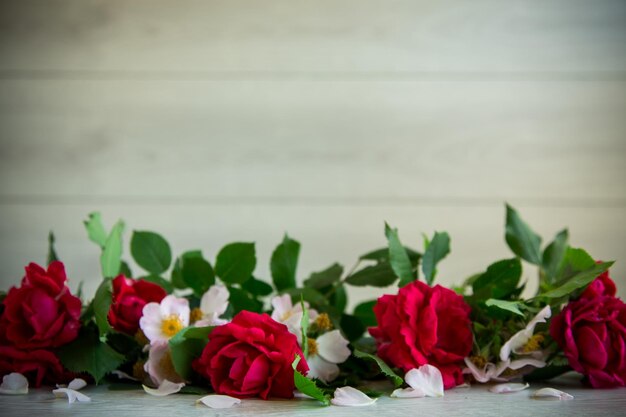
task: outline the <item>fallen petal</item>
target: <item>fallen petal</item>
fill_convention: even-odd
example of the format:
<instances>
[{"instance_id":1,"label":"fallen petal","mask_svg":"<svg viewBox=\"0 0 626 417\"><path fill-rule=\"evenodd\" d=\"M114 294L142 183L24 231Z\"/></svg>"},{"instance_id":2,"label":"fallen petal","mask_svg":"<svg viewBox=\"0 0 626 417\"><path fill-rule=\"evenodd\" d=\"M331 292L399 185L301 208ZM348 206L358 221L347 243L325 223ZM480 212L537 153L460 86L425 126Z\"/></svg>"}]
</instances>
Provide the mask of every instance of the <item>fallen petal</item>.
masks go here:
<instances>
[{"instance_id":1,"label":"fallen petal","mask_svg":"<svg viewBox=\"0 0 626 417\"><path fill-rule=\"evenodd\" d=\"M87 385L86 381L81 378L75 378L68 384L68 388L74 390L79 390L83 388Z\"/></svg>"},{"instance_id":2,"label":"fallen petal","mask_svg":"<svg viewBox=\"0 0 626 417\"><path fill-rule=\"evenodd\" d=\"M502 383L504 384L493 385L489 390L490 392L495 393L508 393L521 391L529 387L528 383L522 384L524 383Z\"/></svg>"},{"instance_id":3,"label":"fallen petal","mask_svg":"<svg viewBox=\"0 0 626 417\"><path fill-rule=\"evenodd\" d=\"M372 399L362 392L354 388L349 386L344 387L335 389L334 397L331 401L332 404L338 406L366 406L371 405L375 403L376 399Z\"/></svg>"},{"instance_id":4,"label":"fallen petal","mask_svg":"<svg viewBox=\"0 0 626 417\"><path fill-rule=\"evenodd\" d=\"M151 395L156 396L165 396L179 392L185 385L185 383L175 383L165 379L156 389L145 386L147 385L142 385L145 392Z\"/></svg>"},{"instance_id":5,"label":"fallen petal","mask_svg":"<svg viewBox=\"0 0 626 417\"><path fill-rule=\"evenodd\" d=\"M411 369L405 376L406 383L412 388L416 390L420 390L425 396L434 397L442 397L444 394L443 378L439 369L431 365L426 364L417 369Z\"/></svg>"},{"instance_id":6,"label":"fallen petal","mask_svg":"<svg viewBox=\"0 0 626 417\"><path fill-rule=\"evenodd\" d=\"M134 381L139 381L139 380L124 372L119 370L115 370L110 373L116 376L120 379L126 379Z\"/></svg>"},{"instance_id":7,"label":"fallen petal","mask_svg":"<svg viewBox=\"0 0 626 417\"><path fill-rule=\"evenodd\" d=\"M0 394L13 395L19 395L28 393L28 381L22 374L18 373L11 373L4 376L2 383L0 386Z\"/></svg>"},{"instance_id":8,"label":"fallen petal","mask_svg":"<svg viewBox=\"0 0 626 417\"><path fill-rule=\"evenodd\" d=\"M552 388L543 388L534 392L532 395L533 398L553 398L559 400L570 400L574 398L571 394Z\"/></svg>"},{"instance_id":9,"label":"fallen petal","mask_svg":"<svg viewBox=\"0 0 626 417\"><path fill-rule=\"evenodd\" d=\"M75 390L67 388L59 388L52 391L55 396L60 398L66 396L67 396L69 404L76 402L76 401L81 402L90 402L91 398Z\"/></svg>"},{"instance_id":10,"label":"fallen petal","mask_svg":"<svg viewBox=\"0 0 626 417\"><path fill-rule=\"evenodd\" d=\"M230 408L236 405L241 403L240 399L225 395L219 395L208 395L201 398L196 401L197 404L201 403L209 407L209 408L220 409Z\"/></svg>"},{"instance_id":11,"label":"fallen petal","mask_svg":"<svg viewBox=\"0 0 626 417\"><path fill-rule=\"evenodd\" d=\"M420 398L425 397L425 395L423 391L419 389L407 388L403 389L397 389L392 392L391 397L400 398Z\"/></svg>"}]
</instances>

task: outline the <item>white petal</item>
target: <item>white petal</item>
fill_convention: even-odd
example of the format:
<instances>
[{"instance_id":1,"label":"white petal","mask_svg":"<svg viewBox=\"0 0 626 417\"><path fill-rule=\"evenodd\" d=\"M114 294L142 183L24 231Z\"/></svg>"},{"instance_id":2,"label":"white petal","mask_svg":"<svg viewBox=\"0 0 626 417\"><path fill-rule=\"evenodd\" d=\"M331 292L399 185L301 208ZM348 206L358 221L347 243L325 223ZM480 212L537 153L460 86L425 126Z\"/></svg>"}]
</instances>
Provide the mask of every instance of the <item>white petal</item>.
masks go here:
<instances>
[{"instance_id":1,"label":"white petal","mask_svg":"<svg viewBox=\"0 0 626 417\"><path fill-rule=\"evenodd\" d=\"M18 373L11 373L4 376L2 383L0 386L0 394L12 395L16 395L27 394L29 385L27 379L22 374Z\"/></svg>"},{"instance_id":2,"label":"white petal","mask_svg":"<svg viewBox=\"0 0 626 417\"><path fill-rule=\"evenodd\" d=\"M236 405L241 403L240 399L225 395L208 395L197 400L196 403L201 403L209 407L209 408L218 409L230 408Z\"/></svg>"},{"instance_id":3,"label":"white petal","mask_svg":"<svg viewBox=\"0 0 626 417\"><path fill-rule=\"evenodd\" d=\"M516 370L526 366L531 366L537 368L541 368L546 366L546 362L544 361L534 359L530 358L522 358L524 359L519 359L509 362L511 363L507 366L511 369Z\"/></svg>"},{"instance_id":4,"label":"white petal","mask_svg":"<svg viewBox=\"0 0 626 417\"><path fill-rule=\"evenodd\" d=\"M417 369L411 369L405 376L406 383L412 388L421 390L425 396L434 397L442 397L444 394L444 390L443 379L440 371L434 366L426 364Z\"/></svg>"},{"instance_id":5,"label":"white petal","mask_svg":"<svg viewBox=\"0 0 626 417\"><path fill-rule=\"evenodd\" d=\"M511 351L515 352L520 350L528 341L532 336L532 330L522 329L511 337L501 348L500 353L500 359L503 361L509 360Z\"/></svg>"},{"instance_id":6,"label":"white petal","mask_svg":"<svg viewBox=\"0 0 626 417\"><path fill-rule=\"evenodd\" d=\"M371 405L375 403L376 399L372 399L362 392L350 386L335 389L333 400L332 398L331 402L333 405L342 406L366 406Z\"/></svg>"},{"instance_id":7,"label":"white petal","mask_svg":"<svg viewBox=\"0 0 626 417\"><path fill-rule=\"evenodd\" d=\"M524 383L505 383L503 384L498 384L491 387L489 391L493 393L508 393L521 391L529 387L528 383L522 384Z\"/></svg>"},{"instance_id":8,"label":"white petal","mask_svg":"<svg viewBox=\"0 0 626 417\"><path fill-rule=\"evenodd\" d=\"M490 380L490 373L491 368L495 366L491 363L487 363L481 370L471 361L469 357L465 357L464 360L467 367L464 373L471 373L474 378L477 382L484 383Z\"/></svg>"},{"instance_id":9,"label":"white petal","mask_svg":"<svg viewBox=\"0 0 626 417\"><path fill-rule=\"evenodd\" d=\"M339 330L333 330L326 333L316 339L318 347L318 352L320 356L329 362L337 364L345 362L351 353L350 349L348 347L349 342L341 334Z\"/></svg>"},{"instance_id":10,"label":"white petal","mask_svg":"<svg viewBox=\"0 0 626 417\"><path fill-rule=\"evenodd\" d=\"M194 327L201 327L218 326L229 323L229 320L225 319L221 319L217 313L213 313L210 315L205 315L204 318L199 320L194 323Z\"/></svg>"},{"instance_id":11,"label":"white petal","mask_svg":"<svg viewBox=\"0 0 626 417\"><path fill-rule=\"evenodd\" d=\"M532 394L532 398L554 398L560 400L570 400L574 398L571 394L552 388L543 388L536 391Z\"/></svg>"},{"instance_id":12,"label":"white petal","mask_svg":"<svg viewBox=\"0 0 626 417\"><path fill-rule=\"evenodd\" d=\"M407 388L403 389L397 389L392 392L391 397L400 398L420 398L425 397L425 396L424 392L420 389Z\"/></svg>"},{"instance_id":13,"label":"white petal","mask_svg":"<svg viewBox=\"0 0 626 417\"><path fill-rule=\"evenodd\" d=\"M161 301L160 308L161 317L164 317L172 315L178 315L184 327L188 327L189 323L190 309L188 300L184 298L179 298L173 295L168 295Z\"/></svg>"},{"instance_id":14,"label":"white petal","mask_svg":"<svg viewBox=\"0 0 626 417\"><path fill-rule=\"evenodd\" d=\"M168 380L163 380L157 389L151 388L143 385L144 391L149 394L155 396L165 396L179 392L185 385L185 383L175 383Z\"/></svg>"},{"instance_id":15,"label":"white petal","mask_svg":"<svg viewBox=\"0 0 626 417\"><path fill-rule=\"evenodd\" d=\"M75 401L82 402L90 402L91 398L75 390L67 388L59 388L52 391L55 396L61 398L59 397L67 396L69 403L74 403Z\"/></svg>"},{"instance_id":16,"label":"white petal","mask_svg":"<svg viewBox=\"0 0 626 417\"><path fill-rule=\"evenodd\" d=\"M68 384L68 388L74 390L79 390L83 388L87 385L86 381L80 378L75 378Z\"/></svg>"},{"instance_id":17,"label":"white petal","mask_svg":"<svg viewBox=\"0 0 626 417\"><path fill-rule=\"evenodd\" d=\"M340 370L338 366L325 360L318 355L313 356L308 358L307 363L309 367L309 370L306 377L313 378L317 378L326 383L333 381L339 374Z\"/></svg>"},{"instance_id":18,"label":"white petal","mask_svg":"<svg viewBox=\"0 0 626 417\"><path fill-rule=\"evenodd\" d=\"M202 297L200 303L200 308L204 315L211 315L215 314L218 316L222 315L228 307L229 292L227 288L221 285L212 285L209 289Z\"/></svg>"},{"instance_id":19,"label":"white petal","mask_svg":"<svg viewBox=\"0 0 626 417\"><path fill-rule=\"evenodd\" d=\"M278 322L282 322L282 317L293 308L293 306L290 295L286 294L280 296L276 296L271 299L271 304L273 308L273 312L272 313L271 318Z\"/></svg>"},{"instance_id":20,"label":"white petal","mask_svg":"<svg viewBox=\"0 0 626 417\"><path fill-rule=\"evenodd\" d=\"M535 331L534 330L535 326L539 323L545 323L547 319L551 317L551 310L549 305L548 305L542 309L528 324L526 327L527 331L528 329L531 333Z\"/></svg>"},{"instance_id":21,"label":"white petal","mask_svg":"<svg viewBox=\"0 0 626 417\"><path fill-rule=\"evenodd\" d=\"M116 376L120 379L126 379L134 381L139 381L139 380L124 372L119 370L110 371L112 372L110 373Z\"/></svg>"}]
</instances>

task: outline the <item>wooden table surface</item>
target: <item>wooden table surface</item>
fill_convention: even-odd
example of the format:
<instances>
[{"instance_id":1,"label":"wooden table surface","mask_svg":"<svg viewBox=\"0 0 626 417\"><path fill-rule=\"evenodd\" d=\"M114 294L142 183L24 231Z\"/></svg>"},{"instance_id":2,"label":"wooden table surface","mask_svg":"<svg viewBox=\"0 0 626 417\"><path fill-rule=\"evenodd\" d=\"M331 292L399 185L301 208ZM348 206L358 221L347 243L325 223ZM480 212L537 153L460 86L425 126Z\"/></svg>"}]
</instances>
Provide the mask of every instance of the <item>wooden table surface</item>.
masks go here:
<instances>
[{"instance_id":1,"label":"wooden table surface","mask_svg":"<svg viewBox=\"0 0 626 417\"><path fill-rule=\"evenodd\" d=\"M54 416L58 415L99 416L107 415L128 417L181 415L186 416L283 416L287 415L320 416L475 416L610 416L626 414L626 389L592 389L581 386L576 375L567 375L548 384L533 383L527 390L509 394L493 394L488 391L489 385L475 385L469 388L459 388L446 391L444 398L393 399L386 396L382 397L373 405L365 407L322 407L317 401L300 399L264 401L257 399L248 399L230 409L213 410L201 405L195 405L196 395L182 394L165 397L153 397L139 390L131 391L110 391L106 386L88 387L82 391L91 397L92 402L68 404L65 398L55 398L49 389L33 389L28 395L14 396L0 396L0 415L5 416ZM551 386L565 391L573 395L575 399L567 401L530 399L531 392L544 386Z\"/></svg>"}]
</instances>

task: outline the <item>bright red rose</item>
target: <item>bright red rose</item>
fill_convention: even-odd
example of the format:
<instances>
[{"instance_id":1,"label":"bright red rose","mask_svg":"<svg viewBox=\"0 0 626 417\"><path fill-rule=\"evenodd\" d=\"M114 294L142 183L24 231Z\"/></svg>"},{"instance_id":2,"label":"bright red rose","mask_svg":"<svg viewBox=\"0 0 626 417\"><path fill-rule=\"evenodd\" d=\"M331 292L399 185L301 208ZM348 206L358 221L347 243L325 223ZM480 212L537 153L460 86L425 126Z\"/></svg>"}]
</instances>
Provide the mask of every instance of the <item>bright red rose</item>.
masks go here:
<instances>
[{"instance_id":1,"label":"bright red rose","mask_svg":"<svg viewBox=\"0 0 626 417\"><path fill-rule=\"evenodd\" d=\"M65 370L57 356L50 351L41 349L30 351L22 351L10 346L0 346L0 377L13 372L22 373L34 387L38 387L43 383L51 384L64 383L70 381L75 375Z\"/></svg>"},{"instance_id":2,"label":"bright red rose","mask_svg":"<svg viewBox=\"0 0 626 417\"><path fill-rule=\"evenodd\" d=\"M308 373L308 366L295 336L289 332L286 326L273 320L269 315L243 311L236 315L230 323L215 328L209 336L209 340L200 357L193 364L194 369L201 375L209 379L216 393L242 398L259 396L264 399L271 397L293 398L294 384L292 364L297 354L302 358L297 367L300 372Z\"/></svg>"},{"instance_id":3,"label":"bright red rose","mask_svg":"<svg viewBox=\"0 0 626 417\"><path fill-rule=\"evenodd\" d=\"M369 329L370 334L376 339L378 354L384 361L407 372L424 364L430 364L438 368L442 373L445 389L451 388L463 382L461 363L471 350L473 341L469 316L470 308L460 296L448 289L438 285L431 287L420 281L415 281L399 289L398 295L385 295L379 298L374 308L378 326Z\"/></svg>"},{"instance_id":4,"label":"bright red rose","mask_svg":"<svg viewBox=\"0 0 626 417\"><path fill-rule=\"evenodd\" d=\"M559 314L552 319L550 333L563 351L573 369L583 374L591 386L596 388L622 386L626 386L626 304L616 297L601 294L592 296L586 291L587 295L569 303Z\"/></svg>"},{"instance_id":5,"label":"bright red rose","mask_svg":"<svg viewBox=\"0 0 626 417\"><path fill-rule=\"evenodd\" d=\"M4 310L0 319L0 338L3 345L11 345L19 349L35 349L61 346L70 342L76 338L80 325L79 321L82 304L79 298L72 295L66 284L66 277L64 267L61 262L55 261L49 265L47 271L33 262L25 268L26 274L19 288L11 288L3 302Z\"/></svg>"},{"instance_id":6,"label":"bright red rose","mask_svg":"<svg viewBox=\"0 0 626 417\"><path fill-rule=\"evenodd\" d=\"M118 275L112 282L113 289L112 302L108 315L108 321L114 329L127 334L134 335L138 330L143 308L147 303L154 302L160 303L163 298L167 295L164 289L158 285L142 279L135 280L127 278L122 275Z\"/></svg>"}]
</instances>

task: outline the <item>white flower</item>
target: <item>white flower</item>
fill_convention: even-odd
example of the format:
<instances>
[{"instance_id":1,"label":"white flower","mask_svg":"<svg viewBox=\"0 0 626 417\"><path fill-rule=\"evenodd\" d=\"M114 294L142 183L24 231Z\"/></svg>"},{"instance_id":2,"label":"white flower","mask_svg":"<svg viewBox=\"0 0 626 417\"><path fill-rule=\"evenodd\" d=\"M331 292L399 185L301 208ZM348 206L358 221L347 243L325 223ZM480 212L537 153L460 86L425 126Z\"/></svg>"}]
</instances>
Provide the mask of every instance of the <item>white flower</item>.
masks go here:
<instances>
[{"instance_id":1,"label":"white flower","mask_svg":"<svg viewBox=\"0 0 626 417\"><path fill-rule=\"evenodd\" d=\"M175 383L164 379L157 389L152 388L145 386L147 385L142 385L145 392L151 395L156 396L165 396L179 392L185 385L185 383Z\"/></svg>"},{"instance_id":2,"label":"white flower","mask_svg":"<svg viewBox=\"0 0 626 417\"><path fill-rule=\"evenodd\" d=\"M301 326L301 322L303 315L301 303L297 303L294 307L290 295L285 294L281 296L276 296L272 298L271 303L274 309L272 313L271 318L278 322L286 325L289 331L297 337L299 345L302 343ZM309 320L314 320L318 314L316 310L307 308L310 306L309 305L306 301L304 304L309 314Z\"/></svg>"},{"instance_id":3,"label":"white flower","mask_svg":"<svg viewBox=\"0 0 626 417\"><path fill-rule=\"evenodd\" d=\"M29 385L27 379L21 374L16 372L4 375L2 383L0 386L0 394L11 395L16 395L27 394Z\"/></svg>"},{"instance_id":4,"label":"white flower","mask_svg":"<svg viewBox=\"0 0 626 417\"><path fill-rule=\"evenodd\" d=\"M444 396L444 387L442 375L438 368L428 364L426 364L416 369L412 369L405 374L405 381L409 386L409 388L401 389L395 389L390 396L400 398L418 398L427 396L430 397L440 397Z\"/></svg>"},{"instance_id":5,"label":"white flower","mask_svg":"<svg viewBox=\"0 0 626 417\"><path fill-rule=\"evenodd\" d=\"M334 396L331 402L333 405L342 406L366 406L374 404L377 400L371 398L359 390L349 386L346 386L341 388L337 388L334 393Z\"/></svg>"},{"instance_id":6,"label":"white flower","mask_svg":"<svg viewBox=\"0 0 626 417\"><path fill-rule=\"evenodd\" d=\"M333 380L338 376L340 371L337 365L346 361L352 352L348 347L349 342L341 334L339 330L334 330L325 333L316 339L309 338L308 343L309 353L307 358L307 362L309 366L309 371L307 375L310 378L317 378L327 383Z\"/></svg>"},{"instance_id":7,"label":"white flower","mask_svg":"<svg viewBox=\"0 0 626 417\"><path fill-rule=\"evenodd\" d=\"M176 383L184 382L184 380L176 371L172 363L168 341L158 341L150 345L149 355L148 359L144 365L144 369L148 374L156 386L160 386L165 379Z\"/></svg>"},{"instance_id":8,"label":"white flower","mask_svg":"<svg viewBox=\"0 0 626 417\"><path fill-rule=\"evenodd\" d=\"M222 325L228 323L228 320L218 318L225 312L228 307L229 292L227 288L221 285L213 285L203 295L200 302L200 309L202 313L202 317L195 322L195 326L200 327Z\"/></svg>"},{"instance_id":9,"label":"white flower","mask_svg":"<svg viewBox=\"0 0 626 417\"><path fill-rule=\"evenodd\" d=\"M167 295L160 303L152 302L145 305L143 309L143 314L139 323L143 332L152 344L158 341L167 341L181 330L189 325L190 311L189 305L187 300L183 298L178 298L173 295Z\"/></svg>"},{"instance_id":10,"label":"white flower","mask_svg":"<svg viewBox=\"0 0 626 417\"><path fill-rule=\"evenodd\" d=\"M529 352L524 350L525 345L527 344L533 335L535 326L539 323L545 323L547 318L550 318L551 314L550 306L546 306L528 323L526 327L515 334L503 345L500 351L500 359L503 361L507 360L512 352L519 355L530 355L538 359L544 354L540 351L533 351Z\"/></svg>"},{"instance_id":11,"label":"white flower","mask_svg":"<svg viewBox=\"0 0 626 417\"><path fill-rule=\"evenodd\" d=\"M91 398L73 389L67 388L58 388L52 391L55 397L59 397L67 396L69 404L76 402L76 401L81 402L90 402Z\"/></svg>"}]
</instances>

